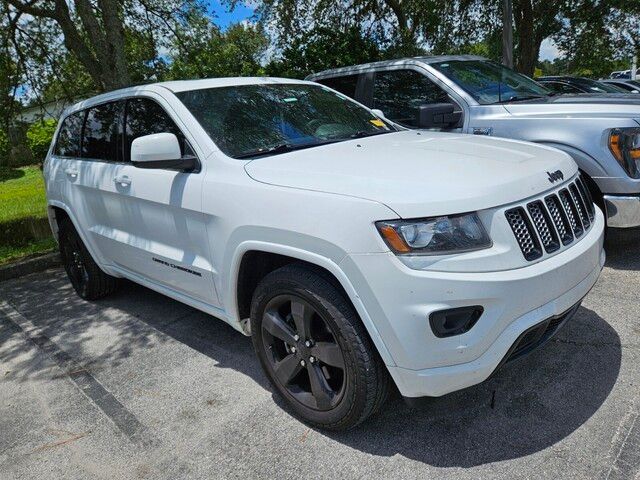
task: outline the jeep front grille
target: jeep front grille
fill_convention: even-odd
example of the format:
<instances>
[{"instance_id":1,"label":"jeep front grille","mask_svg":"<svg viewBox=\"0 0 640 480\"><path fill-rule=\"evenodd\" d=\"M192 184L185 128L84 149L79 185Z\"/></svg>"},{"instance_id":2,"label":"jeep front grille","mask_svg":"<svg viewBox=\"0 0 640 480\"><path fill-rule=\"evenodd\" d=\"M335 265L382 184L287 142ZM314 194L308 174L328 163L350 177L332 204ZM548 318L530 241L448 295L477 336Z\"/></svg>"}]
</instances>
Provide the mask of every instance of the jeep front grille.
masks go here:
<instances>
[{"instance_id":1,"label":"jeep front grille","mask_svg":"<svg viewBox=\"0 0 640 480\"><path fill-rule=\"evenodd\" d=\"M545 251L549 254L558 251L562 246L566 247L581 237L591 226L595 217L595 208L587 186L579 176L575 181L542 199L537 199L523 206L508 209L505 213L508 222L519 246L526 260L531 261L541 258Z\"/></svg>"}]
</instances>

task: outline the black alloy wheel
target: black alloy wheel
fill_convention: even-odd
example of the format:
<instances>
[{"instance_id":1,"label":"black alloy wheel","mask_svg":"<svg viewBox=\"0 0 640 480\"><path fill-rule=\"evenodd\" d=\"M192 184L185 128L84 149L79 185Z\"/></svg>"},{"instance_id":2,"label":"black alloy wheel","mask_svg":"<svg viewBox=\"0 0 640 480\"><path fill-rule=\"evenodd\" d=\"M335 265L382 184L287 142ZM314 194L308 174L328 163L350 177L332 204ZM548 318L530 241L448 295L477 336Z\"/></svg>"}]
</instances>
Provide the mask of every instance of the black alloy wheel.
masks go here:
<instances>
[{"instance_id":1,"label":"black alloy wheel","mask_svg":"<svg viewBox=\"0 0 640 480\"><path fill-rule=\"evenodd\" d=\"M276 393L280 394L294 413L304 421L318 427L334 430L343 430L354 427L378 411L387 398L390 386L390 378L387 370L352 304L335 279L329 273L311 265L294 263L280 268L268 274L260 281L253 294L251 308L251 332L254 348L262 366Z\"/></svg>"},{"instance_id":2,"label":"black alloy wheel","mask_svg":"<svg viewBox=\"0 0 640 480\"><path fill-rule=\"evenodd\" d=\"M325 319L305 300L295 295L278 295L268 303L262 318L262 340L273 375L285 390L297 401L310 408L327 411L335 407L342 397L345 384L345 360L334 334Z\"/></svg>"}]
</instances>

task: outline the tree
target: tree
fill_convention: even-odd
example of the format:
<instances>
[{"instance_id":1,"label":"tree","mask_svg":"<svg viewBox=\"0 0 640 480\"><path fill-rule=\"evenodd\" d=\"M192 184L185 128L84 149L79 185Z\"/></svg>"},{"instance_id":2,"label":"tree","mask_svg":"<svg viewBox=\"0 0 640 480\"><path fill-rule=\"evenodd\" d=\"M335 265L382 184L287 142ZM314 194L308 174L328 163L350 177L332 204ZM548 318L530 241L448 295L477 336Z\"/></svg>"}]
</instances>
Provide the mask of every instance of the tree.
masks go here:
<instances>
[{"instance_id":1,"label":"tree","mask_svg":"<svg viewBox=\"0 0 640 480\"><path fill-rule=\"evenodd\" d=\"M363 36L358 27L352 26L343 31L338 31L321 27L316 28L296 39L282 51L280 58L269 63L266 68L267 75L297 78L303 78L312 73L327 69L374 61L383 59L384 54L375 42Z\"/></svg>"},{"instance_id":2,"label":"tree","mask_svg":"<svg viewBox=\"0 0 640 480\"><path fill-rule=\"evenodd\" d=\"M304 41L303 37L307 37L320 29L334 30L338 32L346 32L353 27L358 28L363 35L377 43L381 49L395 52L397 56L417 54L423 52L419 45L439 24L441 10L449 3L444 0L342 0L331 2L320 0L262 0L257 11L269 30L274 31L276 45L284 49L295 40Z\"/></svg>"},{"instance_id":3,"label":"tree","mask_svg":"<svg viewBox=\"0 0 640 480\"><path fill-rule=\"evenodd\" d=\"M170 61L166 75L166 79L179 79L236 76L263 75L264 71L260 61L268 45L268 39L259 25L249 23L233 24L224 33L199 11L192 11L187 17L184 25L177 32L171 47Z\"/></svg>"},{"instance_id":4,"label":"tree","mask_svg":"<svg viewBox=\"0 0 640 480\"><path fill-rule=\"evenodd\" d=\"M184 12L200 7L195 0L130 0L126 2L119 0L49 0L4 0L8 6L7 12L14 29L19 29L25 36L30 36L31 30L45 23L54 25L67 50L87 73L98 91L110 90L130 85L134 77L131 62L132 56L143 53L147 61L158 61L157 52L181 24ZM130 47L143 47L141 51ZM140 66L145 64L135 63Z\"/></svg>"}]
</instances>

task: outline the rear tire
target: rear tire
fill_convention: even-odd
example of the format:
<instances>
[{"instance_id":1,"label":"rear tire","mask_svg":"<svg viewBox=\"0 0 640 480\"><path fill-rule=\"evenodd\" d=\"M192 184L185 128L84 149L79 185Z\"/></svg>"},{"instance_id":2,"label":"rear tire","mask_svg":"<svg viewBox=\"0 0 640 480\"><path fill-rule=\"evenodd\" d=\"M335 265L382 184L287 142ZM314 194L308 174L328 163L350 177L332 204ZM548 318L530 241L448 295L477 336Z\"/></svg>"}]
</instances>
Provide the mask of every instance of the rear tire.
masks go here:
<instances>
[{"instance_id":1,"label":"rear tire","mask_svg":"<svg viewBox=\"0 0 640 480\"><path fill-rule=\"evenodd\" d=\"M64 268L71 283L78 295L85 300L95 300L106 296L114 292L118 285L118 279L103 272L93 259L83 242L70 219L64 218L59 223L59 247Z\"/></svg>"},{"instance_id":2,"label":"rear tire","mask_svg":"<svg viewBox=\"0 0 640 480\"><path fill-rule=\"evenodd\" d=\"M251 308L251 327L253 344L263 369L272 384L299 418L310 424L330 430L342 430L354 427L378 411L388 397L390 380L387 370L353 307L331 277L323 272L301 264L292 264L271 272L259 284L254 293Z\"/></svg>"}]
</instances>

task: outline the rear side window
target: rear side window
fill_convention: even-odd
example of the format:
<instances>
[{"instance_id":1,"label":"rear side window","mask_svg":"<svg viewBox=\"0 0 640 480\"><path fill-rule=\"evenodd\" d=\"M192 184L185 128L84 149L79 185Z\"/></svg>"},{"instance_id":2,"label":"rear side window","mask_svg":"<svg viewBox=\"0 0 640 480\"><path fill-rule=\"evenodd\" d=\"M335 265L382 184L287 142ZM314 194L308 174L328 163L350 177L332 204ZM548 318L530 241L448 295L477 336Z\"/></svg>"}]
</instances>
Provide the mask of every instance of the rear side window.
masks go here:
<instances>
[{"instance_id":1,"label":"rear side window","mask_svg":"<svg viewBox=\"0 0 640 480\"><path fill-rule=\"evenodd\" d=\"M82 150L82 157L92 159L115 162L120 160L120 149L122 137L122 112L123 106L122 102L115 102L101 105L88 109L83 131Z\"/></svg>"},{"instance_id":2,"label":"rear side window","mask_svg":"<svg viewBox=\"0 0 640 480\"><path fill-rule=\"evenodd\" d=\"M84 111L71 114L63 120L55 145L54 154L59 156L78 157L80 153L81 133L85 112Z\"/></svg>"},{"instance_id":3,"label":"rear side window","mask_svg":"<svg viewBox=\"0 0 640 480\"><path fill-rule=\"evenodd\" d=\"M180 130L175 123L161 106L153 100L144 98L135 98L127 101L126 112L125 137L125 161L130 161L131 145L134 139L142 136L159 133L172 133L176 135L181 147L182 154L185 155L185 139Z\"/></svg>"},{"instance_id":4,"label":"rear side window","mask_svg":"<svg viewBox=\"0 0 640 480\"><path fill-rule=\"evenodd\" d=\"M347 76L329 78L318 80L318 82L328 87L338 91L354 99L356 95L356 90L358 79L358 75L349 75Z\"/></svg>"},{"instance_id":5,"label":"rear side window","mask_svg":"<svg viewBox=\"0 0 640 480\"><path fill-rule=\"evenodd\" d=\"M373 108L380 109L386 117L402 125L410 127L417 127L418 106L425 104L444 103L452 103L448 95L428 78L424 75L412 70L393 70L395 71L377 72L375 76L373 95Z\"/></svg>"}]
</instances>

